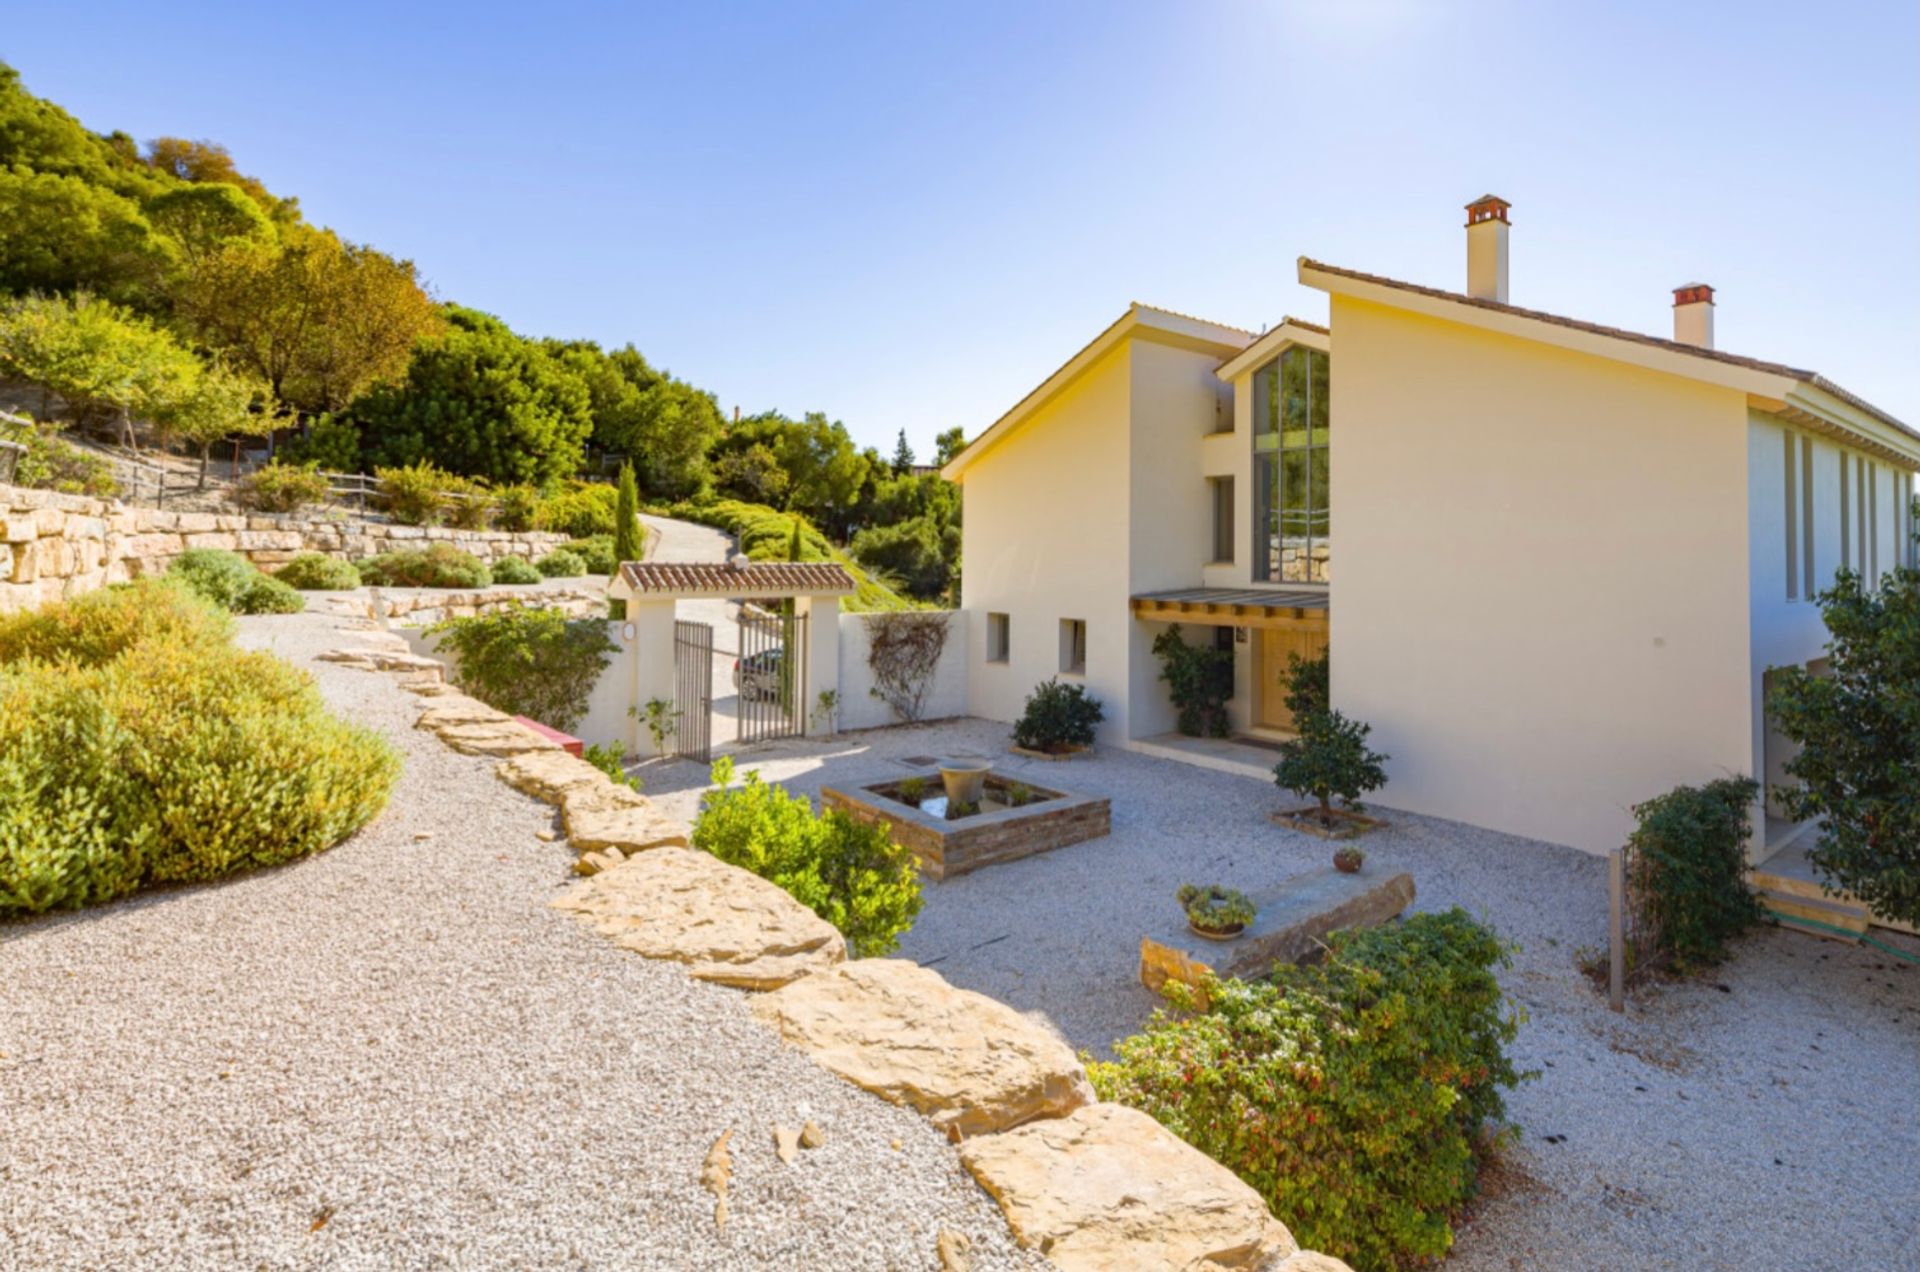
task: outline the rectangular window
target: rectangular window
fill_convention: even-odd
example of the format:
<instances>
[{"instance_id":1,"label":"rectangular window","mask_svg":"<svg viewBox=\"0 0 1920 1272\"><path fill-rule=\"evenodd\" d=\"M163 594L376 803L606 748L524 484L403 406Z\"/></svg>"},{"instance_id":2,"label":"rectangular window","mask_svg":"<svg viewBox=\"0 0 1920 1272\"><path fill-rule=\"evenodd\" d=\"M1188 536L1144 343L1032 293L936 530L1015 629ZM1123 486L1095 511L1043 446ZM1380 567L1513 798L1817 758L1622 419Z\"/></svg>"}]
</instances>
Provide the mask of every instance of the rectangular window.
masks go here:
<instances>
[{"instance_id":1,"label":"rectangular window","mask_svg":"<svg viewBox=\"0 0 1920 1272\"><path fill-rule=\"evenodd\" d=\"M1008 614L990 612L987 616L986 661L992 663L1007 663L1010 659L1010 622Z\"/></svg>"},{"instance_id":2,"label":"rectangular window","mask_svg":"<svg viewBox=\"0 0 1920 1272\"><path fill-rule=\"evenodd\" d=\"M1852 542L1850 468L1847 457L1844 451L1839 454L1839 536L1840 550L1839 563L1842 568L1850 567L1852 560Z\"/></svg>"},{"instance_id":3,"label":"rectangular window","mask_svg":"<svg viewBox=\"0 0 1920 1272\"><path fill-rule=\"evenodd\" d=\"M1813 445L1811 437L1802 436L1801 441L1801 473L1802 577L1803 595L1811 599L1815 592L1815 538L1813 465Z\"/></svg>"},{"instance_id":4,"label":"rectangular window","mask_svg":"<svg viewBox=\"0 0 1920 1272\"><path fill-rule=\"evenodd\" d=\"M1783 516L1785 549L1786 594L1787 600L1796 600L1799 594L1798 520L1797 507L1797 470L1794 433L1783 429L1784 447L1784 495Z\"/></svg>"},{"instance_id":5,"label":"rectangular window","mask_svg":"<svg viewBox=\"0 0 1920 1272\"><path fill-rule=\"evenodd\" d=\"M1328 582L1330 574L1330 363L1326 353L1295 345L1254 374L1254 578L1270 582Z\"/></svg>"},{"instance_id":6,"label":"rectangular window","mask_svg":"<svg viewBox=\"0 0 1920 1272\"><path fill-rule=\"evenodd\" d=\"M1060 626L1059 670L1064 673L1084 674L1086 669L1086 624L1084 620L1074 619L1061 619Z\"/></svg>"},{"instance_id":7,"label":"rectangular window","mask_svg":"<svg viewBox=\"0 0 1920 1272\"><path fill-rule=\"evenodd\" d=\"M1212 514L1212 536L1211 559L1212 563L1232 563L1235 557L1234 498L1234 479L1230 477L1210 478Z\"/></svg>"},{"instance_id":8,"label":"rectangular window","mask_svg":"<svg viewBox=\"0 0 1920 1272\"><path fill-rule=\"evenodd\" d=\"M1857 530L1855 560L1856 572L1864 575L1867 567L1867 558L1869 523L1867 518L1869 499L1866 484L1866 463L1863 457L1856 457L1854 462L1855 484L1855 515Z\"/></svg>"}]
</instances>

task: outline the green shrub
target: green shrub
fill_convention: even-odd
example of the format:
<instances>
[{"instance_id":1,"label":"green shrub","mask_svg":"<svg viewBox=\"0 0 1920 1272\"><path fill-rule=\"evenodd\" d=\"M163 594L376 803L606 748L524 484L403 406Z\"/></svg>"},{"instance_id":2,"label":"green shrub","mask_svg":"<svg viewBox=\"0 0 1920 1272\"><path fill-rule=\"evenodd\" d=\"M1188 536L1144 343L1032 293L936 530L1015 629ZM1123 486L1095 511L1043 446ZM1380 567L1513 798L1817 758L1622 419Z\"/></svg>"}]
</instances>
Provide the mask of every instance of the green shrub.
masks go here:
<instances>
[{"instance_id":1,"label":"green shrub","mask_svg":"<svg viewBox=\"0 0 1920 1272\"><path fill-rule=\"evenodd\" d=\"M644 789L641 780L628 774L623 766L626 750L624 743L616 741L606 745L592 744L585 746L582 758L603 772L614 782L625 786L637 792Z\"/></svg>"},{"instance_id":2,"label":"green shrub","mask_svg":"<svg viewBox=\"0 0 1920 1272\"><path fill-rule=\"evenodd\" d=\"M569 730L585 715L589 694L618 647L607 635L605 620L570 620L558 609L517 606L488 614L447 620L432 628L442 648L455 655L457 683L471 694L499 710L530 718L560 730Z\"/></svg>"},{"instance_id":3,"label":"green shrub","mask_svg":"<svg viewBox=\"0 0 1920 1272\"><path fill-rule=\"evenodd\" d=\"M323 414L313 421L305 436L296 436L279 446L278 455L283 462L294 465L306 465L327 472L352 474L360 471L360 439L358 429L349 421L337 420L330 414Z\"/></svg>"},{"instance_id":4,"label":"green shrub","mask_svg":"<svg viewBox=\"0 0 1920 1272\"><path fill-rule=\"evenodd\" d=\"M792 561L791 544L796 525L800 532L803 561L829 561L843 566L855 582L856 594L841 603L847 612L882 612L917 608L913 601L899 594L831 543L803 517L764 506L729 500L686 500L664 508L665 515L722 529L736 536L740 550L756 561Z\"/></svg>"},{"instance_id":5,"label":"green shrub","mask_svg":"<svg viewBox=\"0 0 1920 1272\"><path fill-rule=\"evenodd\" d=\"M611 536L614 532L617 492L614 486L602 483L574 483L567 488L542 500L537 514L535 528L565 534L574 539L603 534Z\"/></svg>"},{"instance_id":6,"label":"green shrub","mask_svg":"<svg viewBox=\"0 0 1920 1272\"><path fill-rule=\"evenodd\" d=\"M1638 825L1628 838L1630 869L1628 892L1651 946L1634 951L1635 971L1666 965L1683 972L1720 962L1730 941L1764 918L1765 910L1747 880L1746 842L1750 832L1750 811L1759 787L1749 778L1725 778L1698 787L1682 786L1634 807Z\"/></svg>"},{"instance_id":7,"label":"green shrub","mask_svg":"<svg viewBox=\"0 0 1920 1272\"><path fill-rule=\"evenodd\" d=\"M1027 698L1021 718L1014 727L1013 736L1016 745L1029 750L1057 753L1094 744L1095 727L1103 718L1103 706L1080 684L1063 684L1053 677L1037 686Z\"/></svg>"},{"instance_id":8,"label":"green shrub","mask_svg":"<svg viewBox=\"0 0 1920 1272\"><path fill-rule=\"evenodd\" d=\"M534 529L540 503L538 491L530 485L517 484L499 487L495 492L494 521L498 528L513 532L524 532Z\"/></svg>"},{"instance_id":9,"label":"green shrub","mask_svg":"<svg viewBox=\"0 0 1920 1272\"><path fill-rule=\"evenodd\" d=\"M120 493L112 466L106 459L62 440L57 425L28 423L17 426L0 419L0 439L22 444L27 450L17 460L12 483L21 487L47 489L65 493L107 498Z\"/></svg>"},{"instance_id":10,"label":"green shrub","mask_svg":"<svg viewBox=\"0 0 1920 1272\"><path fill-rule=\"evenodd\" d=\"M1144 1032L1115 1043L1116 1061L1087 1066L1099 1097L1137 1107L1234 1172L1263 1196L1301 1245L1345 1259L1360 1270L1404 1267L1443 1256L1452 1242L1451 1219L1474 1194L1478 1152L1496 1141L1481 1132L1505 1113L1501 1089L1523 1080L1505 1053L1524 1017L1501 992L1495 972L1509 963L1509 950L1494 934L1458 909L1414 916L1399 925L1335 933L1325 965L1277 968L1275 982L1208 982L1203 1012L1158 1011ZM1184 986L1169 986L1177 1006L1196 1001Z\"/></svg>"},{"instance_id":11,"label":"green shrub","mask_svg":"<svg viewBox=\"0 0 1920 1272\"><path fill-rule=\"evenodd\" d=\"M296 511L311 504L324 503L331 498L331 483L312 465L298 465L275 462L267 465L247 475L239 482L234 495L235 501L244 507L263 512L284 513Z\"/></svg>"},{"instance_id":12,"label":"green shrub","mask_svg":"<svg viewBox=\"0 0 1920 1272\"><path fill-rule=\"evenodd\" d=\"M522 557L506 557L491 565L492 581L503 584L526 584L539 582L543 576L533 563Z\"/></svg>"},{"instance_id":13,"label":"green shrub","mask_svg":"<svg viewBox=\"0 0 1920 1272\"><path fill-rule=\"evenodd\" d=\"M638 517L638 493L633 464L629 460L622 463L617 486L616 509L611 550L612 562L638 561L642 558L645 540L644 532ZM610 574L614 571L610 568L591 572Z\"/></svg>"},{"instance_id":14,"label":"green shrub","mask_svg":"<svg viewBox=\"0 0 1920 1272\"><path fill-rule=\"evenodd\" d=\"M757 773L748 773L740 786L732 786L733 762L725 756L712 767L713 788L702 799L702 811L693 828L692 846L774 882L842 932L852 957L873 957L891 953L920 910L922 898L917 864L912 852L894 841L887 825L861 823L836 810L816 817L808 800L762 781Z\"/></svg>"},{"instance_id":15,"label":"green shrub","mask_svg":"<svg viewBox=\"0 0 1920 1272\"><path fill-rule=\"evenodd\" d=\"M1330 653L1324 649L1315 657L1303 660L1298 653L1290 653L1285 678L1284 704L1296 720L1309 715L1330 711Z\"/></svg>"},{"instance_id":16,"label":"green shrub","mask_svg":"<svg viewBox=\"0 0 1920 1272\"><path fill-rule=\"evenodd\" d=\"M299 612L305 604L292 587L259 571L251 562L235 553L217 549L191 549L176 557L167 574L180 581L211 603L236 614L273 614Z\"/></svg>"},{"instance_id":17,"label":"green shrub","mask_svg":"<svg viewBox=\"0 0 1920 1272\"><path fill-rule=\"evenodd\" d=\"M570 541L563 546L564 550L580 558L585 573L599 575L612 575L616 567L617 556L612 537L607 535L596 535Z\"/></svg>"},{"instance_id":18,"label":"green shrub","mask_svg":"<svg viewBox=\"0 0 1920 1272\"><path fill-rule=\"evenodd\" d=\"M488 528L492 523L497 499L484 481L447 474L442 477L440 492L443 503L442 518L447 525L457 528L475 530Z\"/></svg>"},{"instance_id":19,"label":"green shrub","mask_svg":"<svg viewBox=\"0 0 1920 1272\"><path fill-rule=\"evenodd\" d=\"M180 649L226 645L234 628L226 610L213 605L180 579L149 579L115 586L33 610L0 615L0 665L30 658L50 662L64 659L94 667L118 657L141 639L154 640Z\"/></svg>"},{"instance_id":20,"label":"green shrub","mask_svg":"<svg viewBox=\"0 0 1920 1272\"><path fill-rule=\"evenodd\" d=\"M1184 735L1226 737L1228 723L1227 704L1232 694L1233 658L1231 652L1208 645L1190 645L1180 636L1180 624L1173 624L1153 640L1151 651L1162 661L1160 678L1168 684L1170 699L1177 712L1177 727Z\"/></svg>"},{"instance_id":21,"label":"green shrub","mask_svg":"<svg viewBox=\"0 0 1920 1272\"><path fill-rule=\"evenodd\" d=\"M405 525L428 526L440 524L447 511L448 502L444 493L452 476L425 461L404 467L376 468L377 489L376 499L394 522Z\"/></svg>"},{"instance_id":22,"label":"green shrub","mask_svg":"<svg viewBox=\"0 0 1920 1272\"><path fill-rule=\"evenodd\" d=\"M490 586L493 580L490 569L477 558L446 543L437 543L425 549L402 549L380 554L355 564L363 583L373 586L480 589Z\"/></svg>"},{"instance_id":23,"label":"green shrub","mask_svg":"<svg viewBox=\"0 0 1920 1272\"><path fill-rule=\"evenodd\" d=\"M272 576L289 586L301 590L350 590L362 586L359 574L351 562L316 552L298 553Z\"/></svg>"},{"instance_id":24,"label":"green shrub","mask_svg":"<svg viewBox=\"0 0 1920 1272\"><path fill-rule=\"evenodd\" d=\"M579 555L566 548L559 548L550 552L535 562L536 569L543 577L574 577L584 575L587 571L586 563Z\"/></svg>"},{"instance_id":25,"label":"green shrub","mask_svg":"<svg viewBox=\"0 0 1920 1272\"><path fill-rule=\"evenodd\" d=\"M1782 734L1801 748L1784 768L1793 782L1779 793L1789 817L1819 821L1820 829L1807 857L1826 885L1856 896L1881 917L1920 926L1920 570L1903 566L1884 575L1876 589L1846 569L1817 597L1829 639L1827 665L1820 674L1805 668L1776 668L1767 706Z\"/></svg>"},{"instance_id":26,"label":"green shrub","mask_svg":"<svg viewBox=\"0 0 1920 1272\"><path fill-rule=\"evenodd\" d=\"M1274 769L1276 785L1316 800L1322 820L1331 820L1331 800L1337 797L1348 807L1358 807L1360 796L1384 785L1387 779L1383 766L1391 757L1373 751L1365 744L1371 726L1347 718L1337 711L1314 712L1296 720L1298 736L1280 744L1281 759Z\"/></svg>"},{"instance_id":27,"label":"green shrub","mask_svg":"<svg viewBox=\"0 0 1920 1272\"><path fill-rule=\"evenodd\" d=\"M36 656L0 664L0 916L100 903L152 884L202 881L322 850L359 828L384 805L399 771L397 755L376 736L327 713L308 676L264 653L240 651L212 634L225 622L173 585L146 583L49 608L31 627Z\"/></svg>"}]
</instances>

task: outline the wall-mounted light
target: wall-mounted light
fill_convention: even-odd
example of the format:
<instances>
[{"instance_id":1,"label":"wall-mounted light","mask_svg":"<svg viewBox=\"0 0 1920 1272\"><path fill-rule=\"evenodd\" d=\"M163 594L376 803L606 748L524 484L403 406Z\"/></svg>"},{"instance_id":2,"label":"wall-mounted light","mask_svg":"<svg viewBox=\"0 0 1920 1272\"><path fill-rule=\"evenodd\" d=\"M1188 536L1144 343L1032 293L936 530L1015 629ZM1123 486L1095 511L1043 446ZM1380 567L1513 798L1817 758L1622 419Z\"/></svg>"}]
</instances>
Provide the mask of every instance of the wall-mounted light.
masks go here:
<instances>
[{"instance_id":1,"label":"wall-mounted light","mask_svg":"<svg viewBox=\"0 0 1920 1272\"><path fill-rule=\"evenodd\" d=\"M635 624L629 621L623 625L622 631L623 639L630 643L634 641L638 633Z\"/></svg>"}]
</instances>

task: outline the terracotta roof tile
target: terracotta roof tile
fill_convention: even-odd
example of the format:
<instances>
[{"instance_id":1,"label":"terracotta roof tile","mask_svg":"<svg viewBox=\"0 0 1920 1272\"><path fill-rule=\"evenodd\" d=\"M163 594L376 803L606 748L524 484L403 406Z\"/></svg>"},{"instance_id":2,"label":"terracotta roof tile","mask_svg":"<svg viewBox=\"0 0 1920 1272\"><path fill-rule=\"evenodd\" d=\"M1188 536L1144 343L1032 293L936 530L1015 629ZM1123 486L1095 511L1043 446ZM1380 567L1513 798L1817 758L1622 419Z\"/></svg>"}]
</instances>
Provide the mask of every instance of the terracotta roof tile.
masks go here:
<instances>
[{"instance_id":1,"label":"terracotta roof tile","mask_svg":"<svg viewBox=\"0 0 1920 1272\"><path fill-rule=\"evenodd\" d=\"M628 562L621 564L622 581L639 593L705 594L728 597L767 597L811 593L853 593L857 586L848 572L839 564L824 562L752 562L740 567L727 563L658 563Z\"/></svg>"}]
</instances>

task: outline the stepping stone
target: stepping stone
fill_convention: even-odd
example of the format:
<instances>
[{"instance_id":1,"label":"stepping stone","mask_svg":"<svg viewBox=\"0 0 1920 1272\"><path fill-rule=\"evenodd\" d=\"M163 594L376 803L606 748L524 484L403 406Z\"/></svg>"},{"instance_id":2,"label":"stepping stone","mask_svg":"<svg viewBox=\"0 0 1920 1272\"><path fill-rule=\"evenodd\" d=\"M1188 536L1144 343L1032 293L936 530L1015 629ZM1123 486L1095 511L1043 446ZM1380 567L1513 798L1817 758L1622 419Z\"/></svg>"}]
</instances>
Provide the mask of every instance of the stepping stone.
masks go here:
<instances>
[{"instance_id":1,"label":"stepping stone","mask_svg":"<svg viewBox=\"0 0 1920 1272\"><path fill-rule=\"evenodd\" d=\"M1257 911L1254 923L1240 936L1230 941L1209 940L1193 933L1177 903L1169 897L1165 922L1140 942L1140 982L1157 992L1167 979L1177 979L1197 987L1209 970L1219 979L1266 977L1275 963L1310 963L1320 957L1322 940L1334 930L1382 925L1413 904L1416 889L1411 874L1363 870L1349 875L1328 867L1292 877L1270 891L1252 898Z\"/></svg>"},{"instance_id":2,"label":"stepping stone","mask_svg":"<svg viewBox=\"0 0 1920 1272\"><path fill-rule=\"evenodd\" d=\"M1098 1103L1009 1131L966 1141L959 1150L962 1163L999 1203L1019 1244L1041 1253L1064 1272L1103 1272L1115 1268L1242 1269L1269 1269L1298 1250L1288 1229L1271 1215L1259 1194L1228 1170L1166 1130L1148 1114L1121 1105Z\"/></svg>"},{"instance_id":3,"label":"stepping stone","mask_svg":"<svg viewBox=\"0 0 1920 1272\"><path fill-rule=\"evenodd\" d=\"M694 978L747 989L768 990L825 972L845 959L845 943L839 932L776 885L703 852L671 847L642 853L575 884L551 905L574 914L618 945L647 957L687 963Z\"/></svg>"},{"instance_id":4,"label":"stepping stone","mask_svg":"<svg viewBox=\"0 0 1920 1272\"><path fill-rule=\"evenodd\" d=\"M689 827L663 813L644 795L601 775L600 784L572 787L561 797L562 823L570 841L578 851L615 847L630 852L669 846L685 848L691 844Z\"/></svg>"},{"instance_id":5,"label":"stepping stone","mask_svg":"<svg viewBox=\"0 0 1920 1272\"><path fill-rule=\"evenodd\" d=\"M496 775L510 786L546 803L560 805L567 794L576 790L597 789L611 784L609 778L598 768L562 750L552 751L534 751L512 757L497 767Z\"/></svg>"},{"instance_id":6,"label":"stepping stone","mask_svg":"<svg viewBox=\"0 0 1920 1272\"><path fill-rule=\"evenodd\" d=\"M914 1108L955 1139L1001 1131L1038 1118L1055 1118L1093 1101L1092 1087L1071 1048L1048 1028L990 997L951 986L938 973L902 959L859 959L756 1000L752 1014L828 1070L895 1103Z\"/></svg>"}]
</instances>

